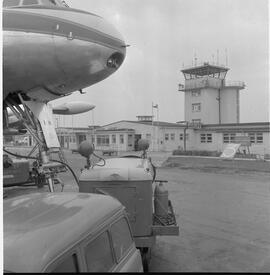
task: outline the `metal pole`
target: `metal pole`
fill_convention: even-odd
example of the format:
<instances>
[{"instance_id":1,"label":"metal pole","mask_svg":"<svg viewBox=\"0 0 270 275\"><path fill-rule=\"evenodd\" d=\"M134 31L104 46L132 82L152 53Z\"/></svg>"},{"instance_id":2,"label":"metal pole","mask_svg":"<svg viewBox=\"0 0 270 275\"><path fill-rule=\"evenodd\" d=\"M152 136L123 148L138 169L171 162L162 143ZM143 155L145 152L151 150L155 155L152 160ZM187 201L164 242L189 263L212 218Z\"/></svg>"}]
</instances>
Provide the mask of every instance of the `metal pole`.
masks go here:
<instances>
[{"instance_id":1,"label":"metal pole","mask_svg":"<svg viewBox=\"0 0 270 275\"><path fill-rule=\"evenodd\" d=\"M159 152L159 105L157 108L157 149Z\"/></svg>"},{"instance_id":2,"label":"metal pole","mask_svg":"<svg viewBox=\"0 0 270 275\"><path fill-rule=\"evenodd\" d=\"M188 123L187 121L184 129L184 150L186 153L186 131L188 128Z\"/></svg>"},{"instance_id":3,"label":"metal pole","mask_svg":"<svg viewBox=\"0 0 270 275\"><path fill-rule=\"evenodd\" d=\"M186 129L187 129L185 126L184 131L184 150L186 153Z\"/></svg>"},{"instance_id":4,"label":"metal pole","mask_svg":"<svg viewBox=\"0 0 270 275\"><path fill-rule=\"evenodd\" d=\"M92 143L94 147L94 139L95 141L94 132L94 108L92 111Z\"/></svg>"},{"instance_id":5,"label":"metal pole","mask_svg":"<svg viewBox=\"0 0 270 275\"><path fill-rule=\"evenodd\" d=\"M152 147L152 151L154 151L154 132L153 123L154 119L153 110L153 101L152 104L152 135L151 139Z\"/></svg>"}]
</instances>

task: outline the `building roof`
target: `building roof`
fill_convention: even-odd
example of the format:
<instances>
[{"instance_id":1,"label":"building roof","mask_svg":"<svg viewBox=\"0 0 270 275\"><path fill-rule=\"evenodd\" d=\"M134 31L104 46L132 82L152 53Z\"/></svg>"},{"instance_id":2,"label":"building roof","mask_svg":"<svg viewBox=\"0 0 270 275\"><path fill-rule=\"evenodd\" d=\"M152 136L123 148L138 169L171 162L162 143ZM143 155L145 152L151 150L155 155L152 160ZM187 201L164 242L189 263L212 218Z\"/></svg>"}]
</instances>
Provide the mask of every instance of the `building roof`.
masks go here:
<instances>
[{"instance_id":1,"label":"building roof","mask_svg":"<svg viewBox=\"0 0 270 275\"><path fill-rule=\"evenodd\" d=\"M181 128L185 127L185 126L178 123L174 123L159 121L136 121L126 120L122 120L120 121L115 122L102 126L103 127L107 127L114 124L122 122L133 123L138 124L142 124L152 126L168 127L175 128Z\"/></svg>"},{"instance_id":2,"label":"building roof","mask_svg":"<svg viewBox=\"0 0 270 275\"><path fill-rule=\"evenodd\" d=\"M206 62L202 65L189 68L181 70L182 73L187 74L191 74L201 76L209 75L222 72L226 72L230 69L222 66L212 65Z\"/></svg>"},{"instance_id":3,"label":"building roof","mask_svg":"<svg viewBox=\"0 0 270 275\"><path fill-rule=\"evenodd\" d=\"M207 131L225 132L223 131L232 132L236 132L243 131L248 132L246 131L257 132L270 132L270 122L254 122L252 123L238 123L218 124L202 124L202 128L198 130L206 131L209 130Z\"/></svg>"},{"instance_id":4,"label":"building roof","mask_svg":"<svg viewBox=\"0 0 270 275\"><path fill-rule=\"evenodd\" d=\"M67 130L82 131L96 129L100 128L102 126L98 126L94 125L96 126L81 127L58 127L55 129L59 131L63 130Z\"/></svg>"},{"instance_id":5,"label":"building roof","mask_svg":"<svg viewBox=\"0 0 270 275\"><path fill-rule=\"evenodd\" d=\"M96 133L101 132L113 132L111 131L116 132L133 132L136 130L129 128L111 128L109 129L98 129L95 131Z\"/></svg>"},{"instance_id":6,"label":"building roof","mask_svg":"<svg viewBox=\"0 0 270 275\"><path fill-rule=\"evenodd\" d=\"M240 130L247 131L260 131L269 132L270 130L270 122L253 122L249 123L237 123L215 124L202 124L198 127L194 126L195 127L189 126L188 128L196 128L203 131L242 131ZM100 127L94 132L111 131L132 131L135 129L129 128L118 128L114 126L115 124L123 122L129 123L140 124L151 126L158 126L162 128L184 128L187 126L184 124L178 123L174 123L159 121L153 121L153 123L150 121L144 121L120 120ZM75 129L92 130L89 128L73 128ZM66 128L62 128L63 130L66 129L73 129L68 127ZM111 126L113 127L111 128L107 128ZM105 127L108 129L103 129Z\"/></svg>"},{"instance_id":7,"label":"building roof","mask_svg":"<svg viewBox=\"0 0 270 275\"><path fill-rule=\"evenodd\" d=\"M102 223L115 214L123 208L119 201L109 196L95 194L69 193L36 193L17 197L4 200L3 208L4 230L4 253L5 257L4 264L4 269L13 272L39 272L43 271L47 264L66 249L72 245L79 241L93 230L95 230L95 226Z\"/></svg>"}]
</instances>

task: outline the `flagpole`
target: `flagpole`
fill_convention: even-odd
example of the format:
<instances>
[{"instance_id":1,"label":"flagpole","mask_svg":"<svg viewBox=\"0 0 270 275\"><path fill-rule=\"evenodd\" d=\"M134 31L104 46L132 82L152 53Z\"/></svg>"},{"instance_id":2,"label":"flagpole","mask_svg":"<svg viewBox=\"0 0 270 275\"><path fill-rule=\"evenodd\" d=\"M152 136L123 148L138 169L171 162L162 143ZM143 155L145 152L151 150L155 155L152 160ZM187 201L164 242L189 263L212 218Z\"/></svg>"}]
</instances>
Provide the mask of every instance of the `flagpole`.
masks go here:
<instances>
[{"instance_id":1,"label":"flagpole","mask_svg":"<svg viewBox=\"0 0 270 275\"><path fill-rule=\"evenodd\" d=\"M154 130L153 123L154 119L153 110L153 101L152 104L152 136L151 140L152 146L152 151L155 151L153 150L154 144Z\"/></svg>"},{"instance_id":2,"label":"flagpole","mask_svg":"<svg viewBox=\"0 0 270 275\"><path fill-rule=\"evenodd\" d=\"M159 151L159 107L157 104L157 151Z\"/></svg>"}]
</instances>

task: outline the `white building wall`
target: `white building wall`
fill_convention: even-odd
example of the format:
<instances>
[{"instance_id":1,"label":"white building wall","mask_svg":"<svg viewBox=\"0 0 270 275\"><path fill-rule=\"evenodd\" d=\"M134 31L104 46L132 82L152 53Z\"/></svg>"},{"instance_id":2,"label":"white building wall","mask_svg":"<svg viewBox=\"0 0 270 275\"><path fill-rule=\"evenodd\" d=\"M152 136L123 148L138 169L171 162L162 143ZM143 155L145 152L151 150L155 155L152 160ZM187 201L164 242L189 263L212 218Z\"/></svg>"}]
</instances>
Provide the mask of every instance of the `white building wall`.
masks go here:
<instances>
[{"instance_id":1,"label":"white building wall","mask_svg":"<svg viewBox=\"0 0 270 275\"><path fill-rule=\"evenodd\" d=\"M201 119L201 122L205 124L214 124L219 123L219 111L217 98L218 96L218 90L210 88L200 89L202 95L198 96L192 96L192 92L190 91L186 91L185 94L185 120L190 122L194 119ZM200 112L196 112L192 111L192 104L196 104L194 103L201 103L201 110Z\"/></svg>"},{"instance_id":2,"label":"white building wall","mask_svg":"<svg viewBox=\"0 0 270 275\"><path fill-rule=\"evenodd\" d=\"M223 152L223 151L226 147L228 143L223 143L223 133L217 133L209 131L210 132L204 132L194 131L193 135L192 133L193 139L193 145L195 145L191 148L190 146L190 150L203 150L214 151ZM258 155L270 154L270 134L269 132L265 132L264 134L263 132L263 143L252 143L250 147L249 147L251 155L252 154L260 154ZM212 143L201 143L201 138L200 134L202 133L212 133Z\"/></svg>"},{"instance_id":3,"label":"white building wall","mask_svg":"<svg viewBox=\"0 0 270 275\"><path fill-rule=\"evenodd\" d=\"M151 143L149 150L162 151L172 151L178 149L179 145L184 150L184 140L180 140L180 134L184 134L184 127L160 127L149 125L144 124L121 121L110 125L103 128L125 128L134 129L136 134L141 134L142 139L146 139L148 134L154 135L154 141L153 148ZM191 129L190 128L185 131L188 135L188 139L186 141L186 150L205 150L222 152L228 144L223 142L223 132L217 133L214 131L203 131ZM252 144L250 148L250 153L257 154L270 154L270 132L263 132L263 144ZM201 143L201 133L207 133L212 134L212 143ZM127 150L129 144L125 144L119 150ZM168 136L168 140L165 140L165 134L169 135ZM174 134L174 140L171 139L171 134ZM126 142L128 137L125 137Z\"/></svg>"},{"instance_id":4,"label":"white building wall","mask_svg":"<svg viewBox=\"0 0 270 275\"><path fill-rule=\"evenodd\" d=\"M221 123L237 123L237 89L231 88L224 88L226 89L222 89L220 94L221 96Z\"/></svg>"},{"instance_id":5,"label":"white building wall","mask_svg":"<svg viewBox=\"0 0 270 275\"><path fill-rule=\"evenodd\" d=\"M263 133L263 143L261 144L252 144L250 147L250 153L254 154L258 154L262 155L266 154L270 154L270 134L268 131L267 133Z\"/></svg>"},{"instance_id":6,"label":"white building wall","mask_svg":"<svg viewBox=\"0 0 270 275\"><path fill-rule=\"evenodd\" d=\"M218 95L218 90L210 88L206 88L208 89L203 89L201 93L202 95L202 101L201 99L202 104L202 108L201 112L202 114L202 118L201 122L205 124L212 124L219 123L219 116L218 99L217 101Z\"/></svg>"}]
</instances>

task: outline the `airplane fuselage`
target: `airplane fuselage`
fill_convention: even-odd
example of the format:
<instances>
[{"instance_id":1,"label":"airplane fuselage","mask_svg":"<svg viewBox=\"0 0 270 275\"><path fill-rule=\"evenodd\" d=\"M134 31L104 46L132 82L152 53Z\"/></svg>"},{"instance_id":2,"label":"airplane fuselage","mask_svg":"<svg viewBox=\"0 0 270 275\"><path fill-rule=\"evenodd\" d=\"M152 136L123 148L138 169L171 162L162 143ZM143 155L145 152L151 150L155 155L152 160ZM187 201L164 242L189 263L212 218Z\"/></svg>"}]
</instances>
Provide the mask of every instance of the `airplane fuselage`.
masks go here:
<instances>
[{"instance_id":1,"label":"airplane fuselage","mask_svg":"<svg viewBox=\"0 0 270 275\"><path fill-rule=\"evenodd\" d=\"M45 102L55 99L92 85L106 78L118 69L124 60L126 51L125 44L120 34L109 24L102 18L93 14L75 9L55 6L55 7L33 5L8 8L3 7L3 100L9 95L15 95L20 92L33 100Z\"/></svg>"}]
</instances>

